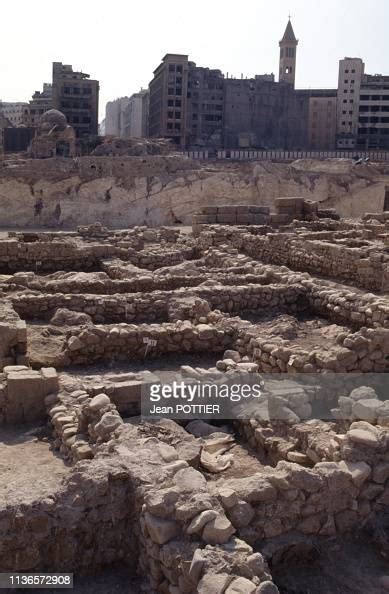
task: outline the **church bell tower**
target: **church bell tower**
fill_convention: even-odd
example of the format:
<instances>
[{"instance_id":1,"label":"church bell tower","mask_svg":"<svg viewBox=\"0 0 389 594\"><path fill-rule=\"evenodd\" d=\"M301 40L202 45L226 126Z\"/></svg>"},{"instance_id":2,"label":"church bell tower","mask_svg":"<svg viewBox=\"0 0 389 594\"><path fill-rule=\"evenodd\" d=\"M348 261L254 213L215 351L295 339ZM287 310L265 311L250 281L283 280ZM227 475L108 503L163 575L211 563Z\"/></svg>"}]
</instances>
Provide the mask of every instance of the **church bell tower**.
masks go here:
<instances>
[{"instance_id":1,"label":"church bell tower","mask_svg":"<svg viewBox=\"0 0 389 594\"><path fill-rule=\"evenodd\" d=\"M280 50L279 71L279 82L284 82L288 83L294 87L295 83L296 59L296 53L298 42L295 36L290 19L290 16L283 36L279 43Z\"/></svg>"}]
</instances>

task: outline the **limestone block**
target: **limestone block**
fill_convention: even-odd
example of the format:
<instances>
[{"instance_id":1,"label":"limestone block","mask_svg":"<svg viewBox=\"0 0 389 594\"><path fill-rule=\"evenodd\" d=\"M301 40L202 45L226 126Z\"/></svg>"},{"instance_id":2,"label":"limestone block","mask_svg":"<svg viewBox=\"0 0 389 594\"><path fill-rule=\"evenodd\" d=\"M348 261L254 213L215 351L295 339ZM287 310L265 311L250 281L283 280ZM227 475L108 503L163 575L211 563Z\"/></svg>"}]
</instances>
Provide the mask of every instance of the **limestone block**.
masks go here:
<instances>
[{"instance_id":1,"label":"limestone block","mask_svg":"<svg viewBox=\"0 0 389 594\"><path fill-rule=\"evenodd\" d=\"M179 535L181 530L179 524L174 521L162 519L152 515L147 511L144 516L147 529L150 536L153 541L158 544L162 545L166 543L175 537Z\"/></svg>"},{"instance_id":2,"label":"limestone block","mask_svg":"<svg viewBox=\"0 0 389 594\"><path fill-rule=\"evenodd\" d=\"M59 388L59 380L58 375L55 368L51 367L47 368L42 367L40 371L43 379L44 385L44 389L45 395L54 394L52 393L58 392Z\"/></svg>"},{"instance_id":3,"label":"limestone block","mask_svg":"<svg viewBox=\"0 0 389 594\"><path fill-rule=\"evenodd\" d=\"M249 580L243 577L239 577L234 579L225 591L225 594L253 594L256 590L256 585Z\"/></svg>"},{"instance_id":4,"label":"limestone block","mask_svg":"<svg viewBox=\"0 0 389 594\"><path fill-rule=\"evenodd\" d=\"M376 398L370 398L368 399L359 399L353 404L352 409L352 416L354 419L358 419L366 421L370 423L376 423L379 413L380 409L384 403Z\"/></svg>"},{"instance_id":5,"label":"limestone block","mask_svg":"<svg viewBox=\"0 0 389 594\"><path fill-rule=\"evenodd\" d=\"M222 544L226 543L235 531L235 529L232 525L230 521L224 516L218 514L214 519L206 523L202 533L203 540L210 544Z\"/></svg>"},{"instance_id":6,"label":"limestone block","mask_svg":"<svg viewBox=\"0 0 389 594\"><path fill-rule=\"evenodd\" d=\"M371 473L371 468L368 464L363 461L354 462L346 461L340 461L339 464L339 468L351 474L353 481L359 489L365 481L370 477Z\"/></svg>"},{"instance_id":7,"label":"limestone block","mask_svg":"<svg viewBox=\"0 0 389 594\"><path fill-rule=\"evenodd\" d=\"M202 577L202 578L198 584L197 590L197 594L223 594L230 580L230 574L211 574L209 573Z\"/></svg>"}]
</instances>

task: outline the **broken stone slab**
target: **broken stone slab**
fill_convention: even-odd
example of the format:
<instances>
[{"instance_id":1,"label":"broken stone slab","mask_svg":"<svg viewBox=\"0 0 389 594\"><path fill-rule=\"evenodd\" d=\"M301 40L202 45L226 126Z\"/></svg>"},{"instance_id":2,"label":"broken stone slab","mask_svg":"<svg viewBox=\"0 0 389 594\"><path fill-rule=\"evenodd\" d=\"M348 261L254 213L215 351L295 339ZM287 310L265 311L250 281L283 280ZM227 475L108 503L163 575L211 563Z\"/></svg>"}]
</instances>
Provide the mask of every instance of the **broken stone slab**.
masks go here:
<instances>
[{"instance_id":1,"label":"broken stone slab","mask_svg":"<svg viewBox=\"0 0 389 594\"><path fill-rule=\"evenodd\" d=\"M204 541L210 544L223 544L227 542L232 535L236 531L227 517L219 514L214 519L206 523L202 533L202 537Z\"/></svg>"},{"instance_id":2,"label":"broken stone slab","mask_svg":"<svg viewBox=\"0 0 389 594\"><path fill-rule=\"evenodd\" d=\"M227 480L223 483L223 487L227 487L239 494L240 498L251 503L269 501L275 499L277 492L266 477L260 473L256 473L251 476L239 479L231 479Z\"/></svg>"},{"instance_id":3,"label":"broken stone slab","mask_svg":"<svg viewBox=\"0 0 389 594\"><path fill-rule=\"evenodd\" d=\"M197 594L223 594L227 585L230 581L231 577L229 574L215 574L207 573L200 581L198 584Z\"/></svg>"},{"instance_id":4,"label":"broken stone slab","mask_svg":"<svg viewBox=\"0 0 389 594\"><path fill-rule=\"evenodd\" d=\"M379 447L379 442L378 435L372 431L368 429L364 428L352 428L346 433L351 442L365 446L369 448L373 448L375 449ZM353 425L350 426L353 427Z\"/></svg>"},{"instance_id":5,"label":"broken stone slab","mask_svg":"<svg viewBox=\"0 0 389 594\"><path fill-rule=\"evenodd\" d=\"M354 483L357 487L361 487L364 482L370 477L371 473L371 467L367 463L363 461L354 462L344 461L340 461L339 464L339 468L351 474Z\"/></svg>"},{"instance_id":6,"label":"broken stone slab","mask_svg":"<svg viewBox=\"0 0 389 594\"><path fill-rule=\"evenodd\" d=\"M225 509L229 509L235 506L238 502L238 497L237 493L233 490L227 487L223 487L219 489L218 494L222 504Z\"/></svg>"},{"instance_id":7,"label":"broken stone slab","mask_svg":"<svg viewBox=\"0 0 389 594\"><path fill-rule=\"evenodd\" d=\"M146 526L149 534L152 540L157 544L162 545L166 543L174 538L180 534L181 530L179 525L176 521L162 519L157 517L153 515L148 512L146 512L144 517Z\"/></svg>"},{"instance_id":8,"label":"broken stone slab","mask_svg":"<svg viewBox=\"0 0 389 594\"><path fill-rule=\"evenodd\" d=\"M352 419L358 419L372 423L376 423L379 415L379 412L383 405L382 401L376 398L371 398L367 399L360 399L355 402L352 407Z\"/></svg>"},{"instance_id":9,"label":"broken stone slab","mask_svg":"<svg viewBox=\"0 0 389 594\"><path fill-rule=\"evenodd\" d=\"M184 492L188 492L205 491L207 486L206 480L204 476L198 471L190 467L179 470L176 474L175 473L173 480L179 491Z\"/></svg>"},{"instance_id":10,"label":"broken stone slab","mask_svg":"<svg viewBox=\"0 0 389 594\"><path fill-rule=\"evenodd\" d=\"M252 582L246 578L243 577L239 577L234 579L225 591L225 594L253 594L256 590L256 585Z\"/></svg>"}]
</instances>

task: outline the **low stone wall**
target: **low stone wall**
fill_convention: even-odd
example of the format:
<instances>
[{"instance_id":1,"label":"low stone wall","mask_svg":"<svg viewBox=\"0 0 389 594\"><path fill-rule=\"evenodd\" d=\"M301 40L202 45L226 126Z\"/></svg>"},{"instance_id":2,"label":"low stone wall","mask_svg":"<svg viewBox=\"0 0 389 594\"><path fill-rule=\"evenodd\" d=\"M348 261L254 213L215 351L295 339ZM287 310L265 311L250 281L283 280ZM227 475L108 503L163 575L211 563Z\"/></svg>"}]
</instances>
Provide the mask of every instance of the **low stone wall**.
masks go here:
<instances>
[{"instance_id":1,"label":"low stone wall","mask_svg":"<svg viewBox=\"0 0 389 594\"><path fill-rule=\"evenodd\" d=\"M66 346L63 353L64 363L80 365L103 360L141 360L160 357L170 353L221 352L233 344L236 331L233 327L213 326L206 324L193 325L190 321L180 321L173 324L166 323L158 326L146 325L95 326L72 330L68 333Z\"/></svg>"},{"instance_id":2,"label":"low stone wall","mask_svg":"<svg viewBox=\"0 0 389 594\"><path fill-rule=\"evenodd\" d=\"M194 299L198 298L206 300L210 304L211 308L230 313L251 312L268 312L269 308L298 310L298 302L304 295L306 291L302 287L291 285L254 285L226 286L222 285L194 287L184 292L180 289L173 291L156 291L149 293L136 293L129 295L116 295L112 296L74 294L70 295L56 294L36 294L30 293L18 295L12 298L13 305L18 314L26 319L50 319L59 308L89 314L94 322L99 323L157 321L163 321L168 319L169 306L171 299L185 296Z\"/></svg>"},{"instance_id":3,"label":"low stone wall","mask_svg":"<svg viewBox=\"0 0 389 594\"><path fill-rule=\"evenodd\" d=\"M93 270L99 268L103 260L110 258L116 258L130 262L134 265L144 269L155 270L164 266L172 266L194 256L192 245L177 244L178 233L174 230L170 233L155 233L155 241L164 242L157 247L149 246L143 248L144 238L147 233L140 228L136 228L134 233L127 235L111 233L107 238L85 238L79 234L16 234L12 237L0 241L0 272L7 273L21 271L46 272L62 270ZM154 242L154 236L150 236L150 240ZM166 242L167 238L173 242Z\"/></svg>"},{"instance_id":4,"label":"low stone wall","mask_svg":"<svg viewBox=\"0 0 389 594\"><path fill-rule=\"evenodd\" d=\"M264 235L255 235L237 227L233 229L210 227L199 234L199 246L206 249L212 246L219 246L227 242L234 246L254 259L262 262L288 266L292 269L307 271L314 274L320 274L327 277L340 279L374 291L387 291L389 286L389 256L385 254L377 247L351 247L341 244L306 239L292 232L268 233Z\"/></svg>"}]
</instances>

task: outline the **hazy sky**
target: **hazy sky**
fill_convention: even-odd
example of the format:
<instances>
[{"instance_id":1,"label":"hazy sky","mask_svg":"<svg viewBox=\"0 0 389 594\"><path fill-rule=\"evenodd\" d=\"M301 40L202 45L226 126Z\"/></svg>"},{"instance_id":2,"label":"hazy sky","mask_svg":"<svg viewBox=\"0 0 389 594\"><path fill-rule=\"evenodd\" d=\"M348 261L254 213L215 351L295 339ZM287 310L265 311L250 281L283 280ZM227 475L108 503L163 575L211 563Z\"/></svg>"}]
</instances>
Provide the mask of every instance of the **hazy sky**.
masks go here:
<instances>
[{"instance_id":1,"label":"hazy sky","mask_svg":"<svg viewBox=\"0 0 389 594\"><path fill-rule=\"evenodd\" d=\"M61 61L90 74L100 81L100 117L103 117L106 102L119 96L130 95L148 84L164 53L185 53L198 65L218 68L236 76L278 72L278 42L283 33L290 12L295 33L298 39L296 88L336 87L338 59L345 56L363 57L368 73L389 73L388 31L389 17L389 0L381 0L132 0L67 0L63 3L56 0L20 0L0 4L0 99L7 101L28 101L35 90L41 90L42 82L51 82L51 61Z\"/></svg>"}]
</instances>

